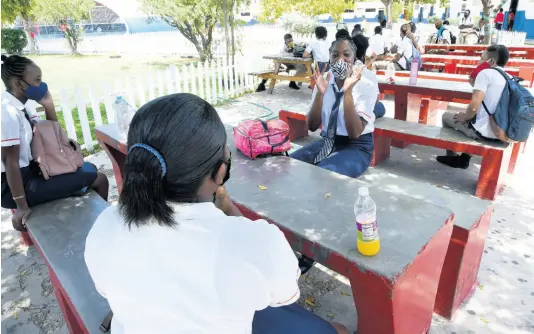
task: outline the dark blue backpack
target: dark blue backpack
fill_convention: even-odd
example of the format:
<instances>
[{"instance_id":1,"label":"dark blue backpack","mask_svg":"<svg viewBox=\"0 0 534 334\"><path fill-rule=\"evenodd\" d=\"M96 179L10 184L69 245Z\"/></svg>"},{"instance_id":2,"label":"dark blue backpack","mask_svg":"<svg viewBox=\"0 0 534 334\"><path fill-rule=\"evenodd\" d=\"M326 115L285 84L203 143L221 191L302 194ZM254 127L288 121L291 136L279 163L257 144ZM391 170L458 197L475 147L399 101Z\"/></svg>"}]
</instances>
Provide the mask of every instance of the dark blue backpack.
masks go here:
<instances>
[{"instance_id":1,"label":"dark blue backpack","mask_svg":"<svg viewBox=\"0 0 534 334\"><path fill-rule=\"evenodd\" d=\"M505 79L507 83L494 114L490 114L484 102L483 103L484 108L497 127L504 133L507 138L503 138L502 133L500 137L494 129L495 134L500 140L507 141L524 142L528 139L531 129L534 124L534 98L530 92L519 83L520 79L516 77L511 78L501 69L493 67L493 69L499 72Z\"/></svg>"}]
</instances>

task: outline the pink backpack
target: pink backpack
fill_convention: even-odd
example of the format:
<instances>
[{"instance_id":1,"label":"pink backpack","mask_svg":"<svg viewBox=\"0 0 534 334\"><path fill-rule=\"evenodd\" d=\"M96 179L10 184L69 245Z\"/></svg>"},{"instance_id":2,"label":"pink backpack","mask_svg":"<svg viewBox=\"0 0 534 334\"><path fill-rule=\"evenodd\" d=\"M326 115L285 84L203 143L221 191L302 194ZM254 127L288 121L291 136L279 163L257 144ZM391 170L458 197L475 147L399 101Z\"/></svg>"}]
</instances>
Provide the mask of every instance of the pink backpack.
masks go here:
<instances>
[{"instance_id":1,"label":"pink backpack","mask_svg":"<svg viewBox=\"0 0 534 334\"><path fill-rule=\"evenodd\" d=\"M235 145L243 154L252 159L262 155L285 153L290 150L291 146L289 139L289 127L287 123L279 119L264 121L258 119L256 120L247 120L240 123L233 131Z\"/></svg>"}]
</instances>

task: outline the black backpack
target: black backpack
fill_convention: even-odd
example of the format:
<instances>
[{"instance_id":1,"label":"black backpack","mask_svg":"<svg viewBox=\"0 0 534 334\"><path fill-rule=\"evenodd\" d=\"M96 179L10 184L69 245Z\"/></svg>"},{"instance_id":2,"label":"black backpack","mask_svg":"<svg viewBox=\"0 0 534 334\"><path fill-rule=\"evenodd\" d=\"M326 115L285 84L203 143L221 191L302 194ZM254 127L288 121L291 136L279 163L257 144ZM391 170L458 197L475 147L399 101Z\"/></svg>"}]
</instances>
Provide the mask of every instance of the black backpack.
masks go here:
<instances>
[{"instance_id":1,"label":"black backpack","mask_svg":"<svg viewBox=\"0 0 534 334\"><path fill-rule=\"evenodd\" d=\"M449 31L450 36L451 40L451 44L456 44L457 42L457 37L449 30L448 29L444 29L443 31L447 31L445 30Z\"/></svg>"}]
</instances>

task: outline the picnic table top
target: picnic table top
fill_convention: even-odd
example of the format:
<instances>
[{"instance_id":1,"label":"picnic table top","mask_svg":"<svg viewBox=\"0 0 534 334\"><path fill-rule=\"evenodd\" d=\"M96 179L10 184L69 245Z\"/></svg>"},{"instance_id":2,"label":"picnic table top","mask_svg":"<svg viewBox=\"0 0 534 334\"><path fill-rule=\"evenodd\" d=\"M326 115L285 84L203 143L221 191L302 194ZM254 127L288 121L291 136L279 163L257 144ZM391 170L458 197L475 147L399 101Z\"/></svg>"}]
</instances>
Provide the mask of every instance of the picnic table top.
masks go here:
<instances>
[{"instance_id":1,"label":"picnic table top","mask_svg":"<svg viewBox=\"0 0 534 334\"><path fill-rule=\"evenodd\" d=\"M468 82L447 81L431 79L417 78L417 85L409 85L409 78L405 77L395 77L395 84L387 84L386 77L382 75L377 75L379 84L393 86L414 87L434 90L435 91L447 91L467 93L471 94L473 91L473 89Z\"/></svg>"},{"instance_id":2,"label":"picnic table top","mask_svg":"<svg viewBox=\"0 0 534 334\"><path fill-rule=\"evenodd\" d=\"M285 61L301 62L304 63L313 62L313 58L311 57L304 58L300 57L296 57L287 55L278 54L276 55L269 55L263 56L263 59L267 59L280 62Z\"/></svg>"},{"instance_id":3,"label":"picnic table top","mask_svg":"<svg viewBox=\"0 0 534 334\"><path fill-rule=\"evenodd\" d=\"M446 46L453 48L456 50L461 50L474 49L483 50L487 49L488 45L479 45L457 44L451 45L437 44L427 44L423 46L427 49L437 49L442 48ZM506 47L510 50L516 50L520 51L527 50L534 50L534 45L519 45L517 46L508 46Z\"/></svg>"},{"instance_id":4,"label":"picnic table top","mask_svg":"<svg viewBox=\"0 0 534 334\"><path fill-rule=\"evenodd\" d=\"M425 137L429 139L432 139L457 143L464 143L470 145L491 148L506 149L510 144L500 142L478 141L468 137L460 132L450 128L434 126L390 118L386 117L382 117L375 121L375 129L391 131L403 133L420 137Z\"/></svg>"},{"instance_id":5,"label":"picnic table top","mask_svg":"<svg viewBox=\"0 0 534 334\"><path fill-rule=\"evenodd\" d=\"M62 286L90 333L99 333L98 329L102 321L110 310L108 303L96 290L85 263L84 256L85 244L88 233L99 214L107 208L108 204L93 191L83 197L73 197L43 204L32 208L33 213L27 222L27 226L34 238L35 244L42 252L43 257L55 273Z\"/></svg>"},{"instance_id":6,"label":"picnic table top","mask_svg":"<svg viewBox=\"0 0 534 334\"><path fill-rule=\"evenodd\" d=\"M472 62L476 64L480 61L480 57L476 56L456 55L442 55L426 54L420 55L424 60L428 60L432 61L432 60L440 62L456 60L457 61L467 61ZM511 58L507 63L518 64L533 64L534 60L530 59L519 59Z\"/></svg>"},{"instance_id":7,"label":"picnic table top","mask_svg":"<svg viewBox=\"0 0 534 334\"><path fill-rule=\"evenodd\" d=\"M417 255L450 218L453 213L448 209L406 196L384 191L377 186L370 189L370 193L377 206L381 243L381 250L375 257L364 257L356 250L356 229L353 208L359 188L362 184L355 179L331 172L297 160L282 156L251 160L236 150L233 140L232 127L227 125L228 145L232 153L232 176L226 185L233 200L248 209L293 232L299 239L292 247L299 251L304 241L309 240L320 245L314 249L317 262L324 263L330 254L337 253L346 258L362 270L370 270L392 280L404 271ZM120 141L116 127L108 125L101 125L97 129L116 141ZM261 190L258 185L266 186L266 190Z\"/></svg>"}]
</instances>

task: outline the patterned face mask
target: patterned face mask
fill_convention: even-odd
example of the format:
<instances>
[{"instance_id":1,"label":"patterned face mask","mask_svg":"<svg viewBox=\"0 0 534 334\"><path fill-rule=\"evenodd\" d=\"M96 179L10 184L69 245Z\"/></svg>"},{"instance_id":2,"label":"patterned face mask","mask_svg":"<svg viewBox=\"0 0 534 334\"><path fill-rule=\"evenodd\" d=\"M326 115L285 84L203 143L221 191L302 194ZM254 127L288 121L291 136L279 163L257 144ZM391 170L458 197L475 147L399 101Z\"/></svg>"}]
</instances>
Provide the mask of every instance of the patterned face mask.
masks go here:
<instances>
[{"instance_id":1,"label":"patterned face mask","mask_svg":"<svg viewBox=\"0 0 534 334\"><path fill-rule=\"evenodd\" d=\"M350 65L350 64L341 60L337 60L333 65L332 63L330 68L333 74L336 79L344 80L346 78L348 69Z\"/></svg>"}]
</instances>

